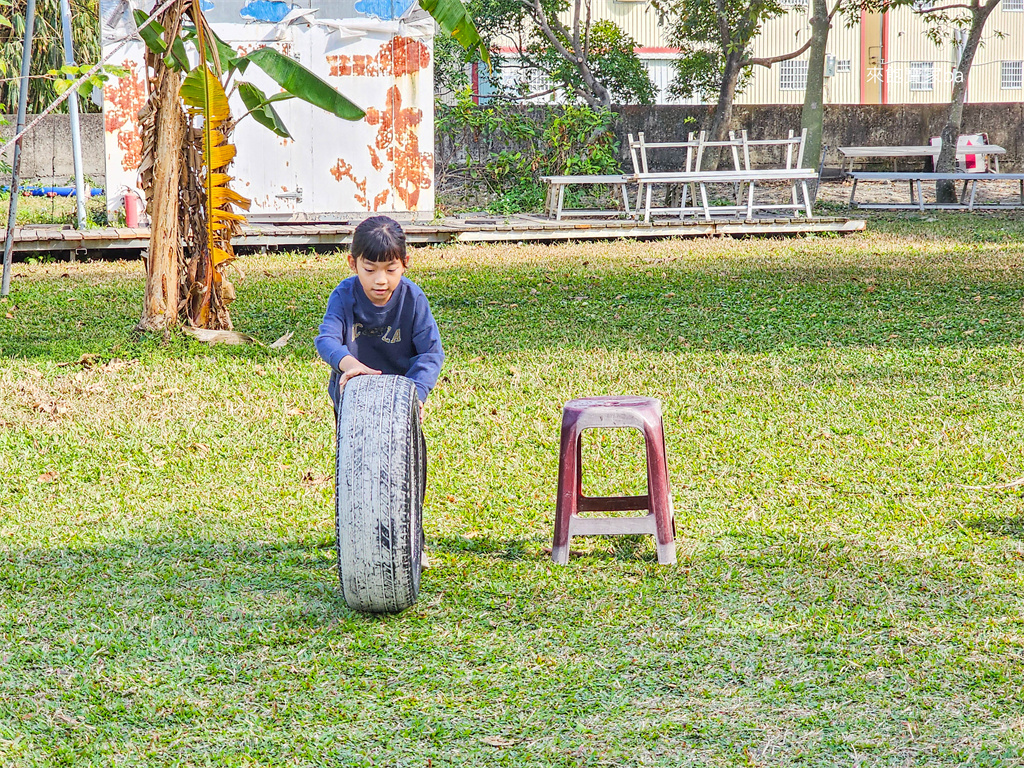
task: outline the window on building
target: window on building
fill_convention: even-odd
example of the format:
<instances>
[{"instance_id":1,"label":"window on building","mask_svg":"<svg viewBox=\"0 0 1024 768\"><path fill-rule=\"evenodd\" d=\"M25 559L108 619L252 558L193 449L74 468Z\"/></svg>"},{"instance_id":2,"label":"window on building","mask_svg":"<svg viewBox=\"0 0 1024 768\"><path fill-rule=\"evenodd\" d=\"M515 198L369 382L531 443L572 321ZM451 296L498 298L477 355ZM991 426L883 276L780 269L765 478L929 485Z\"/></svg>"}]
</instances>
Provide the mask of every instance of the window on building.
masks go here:
<instances>
[{"instance_id":1,"label":"window on building","mask_svg":"<svg viewBox=\"0 0 1024 768\"><path fill-rule=\"evenodd\" d=\"M780 88L783 90L806 90L808 61L789 60L781 62L780 68Z\"/></svg>"},{"instance_id":2,"label":"window on building","mask_svg":"<svg viewBox=\"0 0 1024 768\"><path fill-rule=\"evenodd\" d=\"M910 62L909 67L909 81L910 91L932 91L934 86L934 62Z\"/></svg>"},{"instance_id":3,"label":"window on building","mask_svg":"<svg viewBox=\"0 0 1024 768\"><path fill-rule=\"evenodd\" d=\"M913 10L920 13L932 9L934 6L934 0L914 0L912 6Z\"/></svg>"},{"instance_id":4,"label":"window on building","mask_svg":"<svg viewBox=\"0 0 1024 768\"><path fill-rule=\"evenodd\" d=\"M1003 0L1002 5L1003 11L1018 12L1024 12L1024 0Z\"/></svg>"},{"instance_id":5,"label":"window on building","mask_svg":"<svg viewBox=\"0 0 1024 768\"><path fill-rule=\"evenodd\" d=\"M1001 64L1001 89L1021 89L1024 85L1024 62L1020 61L1003 61Z\"/></svg>"},{"instance_id":6,"label":"window on building","mask_svg":"<svg viewBox=\"0 0 1024 768\"><path fill-rule=\"evenodd\" d=\"M500 72L502 85L523 97L527 97L536 94L544 94L532 100L552 101L556 99L556 94L550 93L555 86L545 73L533 68L525 66L520 59L510 57L503 65Z\"/></svg>"},{"instance_id":7,"label":"window on building","mask_svg":"<svg viewBox=\"0 0 1024 768\"><path fill-rule=\"evenodd\" d=\"M808 0L780 0L780 5L784 7L806 7L808 4Z\"/></svg>"},{"instance_id":8,"label":"window on building","mask_svg":"<svg viewBox=\"0 0 1024 768\"><path fill-rule=\"evenodd\" d=\"M847 59L847 60L837 60L836 71L838 73L850 73L852 70L852 64L851 60Z\"/></svg>"}]
</instances>

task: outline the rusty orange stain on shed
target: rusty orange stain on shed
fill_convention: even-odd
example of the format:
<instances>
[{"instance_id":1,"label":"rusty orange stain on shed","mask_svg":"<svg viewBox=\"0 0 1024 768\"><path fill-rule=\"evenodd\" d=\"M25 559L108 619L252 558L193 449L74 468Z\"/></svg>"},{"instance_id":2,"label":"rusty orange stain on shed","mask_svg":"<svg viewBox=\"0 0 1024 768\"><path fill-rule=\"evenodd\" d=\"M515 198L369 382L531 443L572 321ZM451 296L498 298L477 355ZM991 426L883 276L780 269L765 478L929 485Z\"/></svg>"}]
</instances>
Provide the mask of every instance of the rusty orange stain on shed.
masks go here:
<instances>
[{"instance_id":1,"label":"rusty orange stain on shed","mask_svg":"<svg viewBox=\"0 0 1024 768\"><path fill-rule=\"evenodd\" d=\"M122 167L126 172L138 169L141 163L142 141L137 123L139 111L146 101L147 89L144 79L138 75L136 62L129 62L126 66L128 74L111 83L104 91L104 99L107 103L104 125L106 132L116 135L118 148L124 153L121 161Z\"/></svg>"},{"instance_id":2,"label":"rusty orange stain on shed","mask_svg":"<svg viewBox=\"0 0 1024 768\"><path fill-rule=\"evenodd\" d=\"M339 182L346 178L352 181L358 190L353 199L367 210L370 210L367 193L367 178L357 179L353 172L353 166L340 157L337 162L330 170L331 175Z\"/></svg>"},{"instance_id":3,"label":"rusty orange stain on shed","mask_svg":"<svg viewBox=\"0 0 1024 768\"><path fill-rule=\"evenodd\" d=\"M397 77L414 74L430 65L430 50L419 40L397 36L390 41L383 44L374 56L359 54L355 55L333 54L326 57L331 76L362 76L371 77L392 76Z\"/></svg>"},{"instance_id":4,"label":"rusty orange stain on shed","mask_svg":"<svg viewBox=\"0 0 1024 768\"><path fill-rule=\"evenodd\" d=\"M414 107L404 107L401 94L397 86L392 86L387 92L385 110L368 107L364 120L370 125L378 127L374 142L367 149L372 168L379 171L384 169L386 160L391 166L387 185L373 196L372 210L376 211L387 202L392 193L403 202L408 210L417 210L421 191L433 186L433 153L420 151L418 130L423 118L423 111ZM370 211L370 195L367 190L368 178L357 179L353 171L353 165L340 158L330 172L338 182L348 179L355 183L359 192L354 198L361 205Z\"/></svg>"},{"instance_id":5,"label":"rusty orange stain on shed","mask_svg":"<svg viewBox=\"0 0 1024 768\"><path fill-rule=\"evenodd\" d=\"M423 111L414 107L403 107L401 94L397 86L392 86L387 93L387 109L383 112L372 107L367 110L365 120L371 125L380 125L374 147L368 147L372 160L376 149L383 151L385 157L393 166L390 180L393 191L409 210L417 210L421 190L428 189L433 185L433 153L420 151L418 129L423 117Z\"/></svg>"}]
</instances>

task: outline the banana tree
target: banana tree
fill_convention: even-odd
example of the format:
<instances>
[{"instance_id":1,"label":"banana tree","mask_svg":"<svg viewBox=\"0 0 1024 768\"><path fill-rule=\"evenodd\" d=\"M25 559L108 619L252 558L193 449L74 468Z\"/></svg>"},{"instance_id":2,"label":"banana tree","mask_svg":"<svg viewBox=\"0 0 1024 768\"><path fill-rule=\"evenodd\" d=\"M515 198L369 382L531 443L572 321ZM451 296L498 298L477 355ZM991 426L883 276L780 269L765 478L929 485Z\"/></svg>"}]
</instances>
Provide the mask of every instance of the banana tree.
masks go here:
<instances>
[{"instance_id":1,"label":"banana tree","mask_svg":"<svg viewBox=\"0 0 1024 768\"><path fill-rule=\"evenodd\" d=\"M181 0L172 4L144 27L145 12L135 11L146 50L150 94L139 114L143 143L139 182L146 197L151 229L143 312L137 328L144 331L164 331L181 321L201 328L232 329L229 307L235 293L223 270L235 257L230 241L245 220L250 201L230 187L230 165L237 151L230 137L237 122L231 114L228 94L236 88L249 116L281 137L292 138L274 104L295 97L346 120L362 120L364 111L308 69L273 48L263 47L242 56L217 36L203 14L199 0ZM486 61L488 53L461 0L421 0L421 6L437 20L439 26L467 48L477 48ZM242 78L250 65L258 67L284 90L270 96Z\"/></svg>"}]
</instances>

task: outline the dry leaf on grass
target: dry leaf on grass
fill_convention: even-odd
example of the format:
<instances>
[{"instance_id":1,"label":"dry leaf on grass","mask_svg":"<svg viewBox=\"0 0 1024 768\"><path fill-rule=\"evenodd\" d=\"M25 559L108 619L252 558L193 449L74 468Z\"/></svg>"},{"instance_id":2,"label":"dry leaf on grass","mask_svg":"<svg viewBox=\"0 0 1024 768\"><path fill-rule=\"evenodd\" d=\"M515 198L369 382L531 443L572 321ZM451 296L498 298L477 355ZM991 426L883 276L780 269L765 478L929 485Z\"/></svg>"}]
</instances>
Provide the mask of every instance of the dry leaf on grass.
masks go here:
<instances>
[{"instance_id":1,"label":"dry leaf on grass","mask_svg":"<svg viewBox=\"0 0 1024 768\"><path fill-rule=\"evenodd\" d=\"M66 413L70 410L69 406L63 403L51 400L33 402L32 408L38 412L47 414L54 417L62 415Z\"/></svg>"},{"instance_id":2,"label":"dry leaf on grass","mask_svg":"<svg viewBox=\"0 0 1024 768\"><path fill-rule=\"evenodd\" d=\"M980 486L974 485L959 485L955 486L963 489L983 491L990 490L1005 490L1019 488L1024 486L1024 478L1018 478L1014 480L1004 483Z\"/></svg>"},{"instance_id":3,"label":"dry leaf on grass","mask_svg":"<svg viewBox=\"0 0 1024 768\"><path fill-rule=\"evenodd\" d=\"M84 369L98 368L99 370L107 372L117 370L126 366L126 361L118 358L112 358L104 363L100 364L100 355L93 353L87 353L82 355L77 361L58 363L56 367L61 367L80 366Z\"/></svg>"},{"instance_id":4,"label":"dry leaf on grass","mask_svg":"<svg viewBox=\"0 0 1024 768\"><path fill-rule=\"evenodd\" d=\"M288 332L269 345L271 349L277 349L282 348L287 345L290 340L294 334L294 332Z\"/></svg>"},{"instance_id":5,"label":"dry leaf on grass","mask_svg":"<svg viewBox=\"0 0 1024 768\"><path fill-rule=\"evenodd\" d=\"M214 330L186 326L182 328L183 332L204 343L216 344L220 343L234 345L251 344L249 343L261 344L258 340L248 335L234 331Z\"/></svg>"},{"instance_id":6,"label":"dry leaf on grass","mask_svg":"<svg viewBox=\"0 0 1024 768\"><path fill-rule=\"evenodd\" d=\"M58 478L58 474L55 472L49 471L42 474L37 478L37 482L45 484L51 483L55 482Z\"/></svg>"},{"instance_id":7,"label":"dry leaf on grass","mask_svg":"<svg viewBox=\"0 0 1024 768\"><path fill-rule=\"evenodd\" d=\"M235 331L215 330L186 326L181 329L186 334L202 342L212 344L217 344L221 343L231 345L255 344L261 346L265 346L259 340L249 335ZM294 333L290 332L285 334L268 346L273 349L280 349L287 345Z\"/></svg>"},{"instance_id":8,"label":"dry leaf on grass","mask_svg":"<svg viewBox=\"0 0 1024 768\"><path fill-rule=\"evenodd\" d=\"M312 471L308 471L303 474L301 481L302 485L308 487L323 487L331 483L332 478L326 474L316 473Z\"/></svg>"},{"instance_id":9,"label":"dry leaf on grass","mask_svg":"<svg viewBox=\"0 0 1024 768\"><path fill-rule=\"evenodd\" d=\"M482 738L479 740L483 743L493 747L502 748L513 746L516 744L516 741L499 736L487 736Z\"/></svg>"}]
</instances>

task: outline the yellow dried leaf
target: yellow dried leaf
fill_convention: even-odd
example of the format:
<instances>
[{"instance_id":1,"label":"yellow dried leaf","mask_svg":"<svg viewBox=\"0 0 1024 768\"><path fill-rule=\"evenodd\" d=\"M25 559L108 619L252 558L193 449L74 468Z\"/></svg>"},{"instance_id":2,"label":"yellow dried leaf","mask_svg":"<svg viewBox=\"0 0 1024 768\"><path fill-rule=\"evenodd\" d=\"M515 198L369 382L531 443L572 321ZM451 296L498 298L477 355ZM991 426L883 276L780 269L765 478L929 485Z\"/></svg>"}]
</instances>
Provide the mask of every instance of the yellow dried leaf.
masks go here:
<instances>
[{"instance_id":1,"label":"yellow dried leaf","mask_svg":"<svg viewBox=\"0 0 1024 768\"><path fill-rule=\"evenodd\" d=\"M208 167L213 169L220 168L229 164L236 154L236 149L234 145L228 144L211 147L208 153L204 152L204 158Z\"/></svg>"},{"instance_id":2,"label":"yellow dried leaf","mask_svg":"<svg viewBox=\"0 0 1024 768\"><path fill-rule=\"evenodd\" d=\"M246 210L251 207L251 201L245 197L225 186L213 186L211 194L213 205L218 208L222 207L225 203L231 203Z\"/></svg>"},{"instance_id":3,"label":"yellow dried leaf","mask_svg":"<svg viewBox=\"0 0 1024 768\"><path fill-rule=\"evenodd\" d=\"M235 257L223 249L212 246L210 248L211 260L214 266L216 266L230 261Z\"/></svg>"},{"instance_id":4,"label":"yellow dried leaf","mask_svg":"<svg viewBox=\"0 0 1024 768\"><path fill-rule=\"evenodd\" d=\"M220 219L226 219L241 222L245 222L246 218L244 215L227 210L218 208L211 209L212 218L215 220Z\"/></svg>"}]
</instances>

